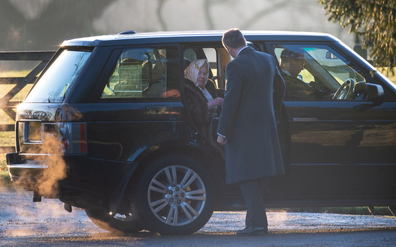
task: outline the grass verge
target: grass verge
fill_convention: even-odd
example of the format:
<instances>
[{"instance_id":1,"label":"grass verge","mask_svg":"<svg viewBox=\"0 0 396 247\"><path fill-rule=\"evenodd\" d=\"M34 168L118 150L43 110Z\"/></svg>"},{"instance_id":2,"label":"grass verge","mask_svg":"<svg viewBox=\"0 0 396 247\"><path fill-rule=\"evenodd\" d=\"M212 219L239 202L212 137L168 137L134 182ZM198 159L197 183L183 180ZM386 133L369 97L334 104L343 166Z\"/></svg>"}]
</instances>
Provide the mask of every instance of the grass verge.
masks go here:
<instances>
[{"instance_id":1,"label":"grass verge","mask_svg":"<svg viewBox=\"0 0 396 247\"><path fill-rule=\"evenodd\" d=\"M6 161L5 154L0 154L0 186L3 186L8 187L12 186L10 178L7 167L6 166Z\"/></svg>"}]
</instances>

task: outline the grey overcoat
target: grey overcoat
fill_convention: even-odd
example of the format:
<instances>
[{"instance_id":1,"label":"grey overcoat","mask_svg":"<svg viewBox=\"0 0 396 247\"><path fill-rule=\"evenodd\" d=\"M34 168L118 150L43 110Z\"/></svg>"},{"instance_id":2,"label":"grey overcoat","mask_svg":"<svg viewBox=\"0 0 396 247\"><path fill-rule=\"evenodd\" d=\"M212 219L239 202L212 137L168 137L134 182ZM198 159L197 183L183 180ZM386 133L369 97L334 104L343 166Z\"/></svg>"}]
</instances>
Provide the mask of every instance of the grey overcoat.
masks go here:
<instances>
[{"instance_id":1,"label":"grey overcoat","mask_svg":"<svg viewBox=\"0 0 396 247\"><path fill-rule=\"evenodd\" d=\"M226 76L227 82L224 100L217 133L226 137L225 153L226 175L226 183L230 184L252 179L266 177L284 173L284 169L278 137L274 109L280 110L285 92L285 83L276 66L275 60L271 55L256 51L250 47L242 49L237 57L228 64L226 68Z\"/></svg>"}]
</instances>

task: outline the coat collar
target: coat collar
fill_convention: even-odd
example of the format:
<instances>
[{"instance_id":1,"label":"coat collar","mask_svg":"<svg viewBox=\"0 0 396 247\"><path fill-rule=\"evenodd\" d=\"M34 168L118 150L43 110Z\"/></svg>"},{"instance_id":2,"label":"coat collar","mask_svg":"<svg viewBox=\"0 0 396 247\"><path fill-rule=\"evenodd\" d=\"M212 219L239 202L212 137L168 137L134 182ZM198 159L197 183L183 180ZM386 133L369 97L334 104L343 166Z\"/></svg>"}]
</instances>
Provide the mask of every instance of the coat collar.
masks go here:
<instances>
[{"instance_id":1,"label":"coat collar","mask_svg":"<svg viewBox=\"0 0 396 247\"><path fill-rule=\"evenodd\" d=\"M238 57L252 50L254 50L252 47L248 46L245 48L243 48L243 51L242 49L238 55Z\"/></svg>"}]
</instances>

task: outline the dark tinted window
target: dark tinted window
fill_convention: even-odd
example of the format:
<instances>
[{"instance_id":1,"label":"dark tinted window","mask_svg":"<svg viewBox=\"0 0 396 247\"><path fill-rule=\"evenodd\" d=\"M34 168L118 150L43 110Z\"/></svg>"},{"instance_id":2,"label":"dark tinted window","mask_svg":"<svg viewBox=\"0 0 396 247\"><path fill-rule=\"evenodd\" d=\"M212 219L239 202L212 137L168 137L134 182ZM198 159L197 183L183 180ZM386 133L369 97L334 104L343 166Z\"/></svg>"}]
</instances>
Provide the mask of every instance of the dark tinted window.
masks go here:
<instances>
[{"instance_id":1,"label":"dark tinted window","mask_svg":"<svg viewBox=\"0 0 396 247\"><path fill-rule=\"evenodd\" d=\"M87 60L91 54L91 52L85 51L80 51L64 50L56 59L52 64L47 70L34 87L25 100L25 102L62 102L65 94L70 86L74 81L81 71Z\"/></svg>"},{"instance_id":2,"label":"dark tinted window","mask_svg":"<svg viewBox=\"0 0 396 247\"><path fill-rule=\"evenodd\" d=\"M154 99L172 99L180 97L179 74L179 57L177 48L136 48L134 49L125 49L120 56L112 74L109 79L101 95L101 99L145 99L149 98Z\"/></svg>"}]
</instances>

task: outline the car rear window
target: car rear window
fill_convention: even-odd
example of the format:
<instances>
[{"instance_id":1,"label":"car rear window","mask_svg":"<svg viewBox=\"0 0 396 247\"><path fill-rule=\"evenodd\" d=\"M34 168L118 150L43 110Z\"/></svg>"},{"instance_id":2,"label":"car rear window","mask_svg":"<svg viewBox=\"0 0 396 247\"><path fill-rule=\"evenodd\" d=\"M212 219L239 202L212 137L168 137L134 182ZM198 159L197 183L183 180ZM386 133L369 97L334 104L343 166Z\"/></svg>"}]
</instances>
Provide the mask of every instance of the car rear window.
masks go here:
<instances>
[{"instance_id":1,"label":"car rear window","mask_svg":"<svg viewBox=\"0 0 396 247\"><path fill-rule=\"evenodd\" d=\"M44 102L51 103L62 102L65 94L81 71L85 64L91 53L90 51L68 50L64 50L56 59L46 71L39 80L33 88L25 100L25 102L29 102L40 103Z\"/></svg>"}]
</instances>

